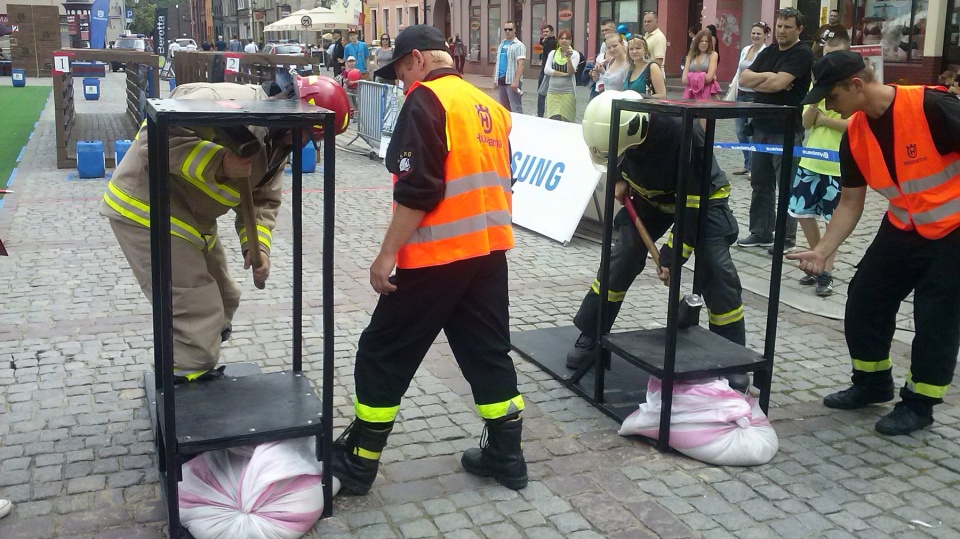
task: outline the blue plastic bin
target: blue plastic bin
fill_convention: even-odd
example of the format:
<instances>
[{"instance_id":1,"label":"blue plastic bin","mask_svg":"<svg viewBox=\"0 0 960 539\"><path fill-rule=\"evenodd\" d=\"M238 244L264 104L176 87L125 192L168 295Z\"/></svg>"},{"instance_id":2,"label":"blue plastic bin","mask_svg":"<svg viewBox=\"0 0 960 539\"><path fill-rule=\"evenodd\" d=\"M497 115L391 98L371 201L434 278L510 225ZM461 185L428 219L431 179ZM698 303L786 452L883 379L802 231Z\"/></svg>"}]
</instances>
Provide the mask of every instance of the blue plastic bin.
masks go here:
<instances>
[{"instance_id":1,"label":"blue plastic bin","mask_svg":"<svg viewBox=\"0 0 960 539\"><path fill-rule=\"evenodd\" d=\"M116 140L115 143L115 166L119 166L120 163L127 152L130 148L132 144L132 140Z\"/></svg>"},{"instance_id":2,"label":"blue plastic bin","mask_svg":"<svg viewBox=\"0 0 960 539\"><path fill-rule=\"evenodd\" d=\"M22 68L13 68L11 74L12 72L12 81L14 87L25 87L25 70Z\"/></svg>"},{"instance_id":3,"label":"blue plastic bin","mask_svg":"<svg viewBox=\"0 0 960 539\"><path fill-rule=\"evenodd\" d=\"M100 94L100 80L97 78L87 77L89 78L83 78L83 92L86 100L99 100Z\"/></svg>"},{"instance_id":4,"label":"blue plastic bin","mask_svg":"<svg viewBox=\"0 0 960 539\"><path fill-rule=\"evenodd\" d=\"M312 173L316 172L317 165L316 154L316 150L313 145L312 141L308 141L303 150L302 155L302 173Z\"/></svg>"},{"instance_id":5,"label":"blue plastic bin","mask_svg":"<svg viewBox=\"0 0 960 539\"><path fill-rule=\"evenodd\" d=\"M176 79L174 78L170 78L169 80L168 78L169 86L169 90L172 92L176 87Z\"/></svg>"},{"instance_id":6,"label":"blue plastic bin","mask_svg":"<svg viewBox=\"0 0 960 539\"><path fill-rule=\"evenodd\" d=\"M78 174L80 178L101 178L105 177L105 169L104 146L102 141L77 141L77 164Z\"/></svg>"}]
</instances>

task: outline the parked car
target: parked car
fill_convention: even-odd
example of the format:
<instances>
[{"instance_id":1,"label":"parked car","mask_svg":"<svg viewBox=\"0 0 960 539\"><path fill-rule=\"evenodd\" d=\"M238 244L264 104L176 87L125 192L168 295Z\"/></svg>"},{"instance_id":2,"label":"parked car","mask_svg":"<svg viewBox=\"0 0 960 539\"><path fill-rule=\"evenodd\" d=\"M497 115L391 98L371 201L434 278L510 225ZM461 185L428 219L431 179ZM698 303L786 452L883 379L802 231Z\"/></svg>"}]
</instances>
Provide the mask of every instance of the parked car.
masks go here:
<instances>
[{"instance_id":1,"label":"parked car","mask_svg":"<svg viewBox=\"0 0 960 539\"><path fill-rule=\"evenodd\" d=\"M197 44L194 39L185 38L181 38L174 41L180 46L180 50L193 51L199 50Z\"/></svg>"},{"instance_id":2,"label":"parked car","mask_svg":"<svg viewBox=\"0 0 960 539\"><path fill-rule=\"evenodd\" d=\"M262 54L279 55L287 55L302 56L304 55L305 47L297 43L267 43L262 51Z\"/></svg>"},{"instance_id":3,"label":"parked car","mask_svg":"<svg viewBox=\"0 0 960 539\"><path fill-rule=\"evenodd\" d=\"M115 42L113 48L115 50L129 50L141 52L153 52L147 41L146 35L141 34L125 34L120 36ZM125 67L125 63L115 61L111 63L112 72L116 72Z\"/></svg>"}]
</instances>

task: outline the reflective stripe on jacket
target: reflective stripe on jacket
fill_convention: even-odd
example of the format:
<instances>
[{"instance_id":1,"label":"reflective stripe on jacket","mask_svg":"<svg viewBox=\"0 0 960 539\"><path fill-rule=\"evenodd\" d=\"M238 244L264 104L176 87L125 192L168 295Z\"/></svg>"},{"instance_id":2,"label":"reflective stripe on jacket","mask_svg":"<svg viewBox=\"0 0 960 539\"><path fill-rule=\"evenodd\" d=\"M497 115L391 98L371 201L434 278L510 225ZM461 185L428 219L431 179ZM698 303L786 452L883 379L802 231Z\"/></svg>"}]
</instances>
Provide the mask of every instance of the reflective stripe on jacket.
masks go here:
<instances>
[{"instance_id":1,"label":"reflective stripe on jacket","mask_svg":"<svg viewBox=\"0 0 960 539\"><path fill-rule=\"evenodd\" d=\"M847 130L851 153L869 185L889 200L888 216L892 224L902 230L914 230L927 239L940 239L960 226L960 153L940 154L933 140L923 107L924 86L899 86L893 105L893 149L898 184L894 182L888 169L881 149L863 112L857 112L852 116Z\"/></svg>"},{"instance_id":2,"label":"reflective stripe on jacket","mask_svg":"<svg viewBox=\"0 0 960 539\"><path fill-rule=\"evenodd\" d=\"M421 85L435 94L446 114L446 144L448 152L445 163L445 190L443 199L433 210L426 214L418 227L398 253L397 266L403 270L434 266L486 255L493 251L513 248L511 217L511 176L508 138L511 128L510 114L500 105L470 84L455 76L445 76L434 80L415 83L410 91Z\"/></svg>"},{"instance_id":3,"label":"reflective stripe on jacket","mask_svg":"<svg viewBox=\"0 0 960 539\"><path fill-rule=\"evenodd\" d=\"M124 217L145 228L150 228L150 209L147 203L125 193L111 180L104 195L104 203ZM181 220L171 216L171 234L187 241L202 250L206 250L215 243L216 237L202 234L195 228Z\"/></svg>"}]
</instances>

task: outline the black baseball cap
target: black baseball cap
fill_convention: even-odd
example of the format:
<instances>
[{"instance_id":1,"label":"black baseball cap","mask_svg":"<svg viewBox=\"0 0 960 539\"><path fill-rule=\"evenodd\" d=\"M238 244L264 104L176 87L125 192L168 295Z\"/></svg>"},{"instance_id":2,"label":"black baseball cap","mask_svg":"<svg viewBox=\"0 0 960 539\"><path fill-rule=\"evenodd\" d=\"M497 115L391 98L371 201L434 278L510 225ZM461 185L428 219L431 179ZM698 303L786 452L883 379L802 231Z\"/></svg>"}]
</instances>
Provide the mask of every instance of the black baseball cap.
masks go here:
<instances>
[{"instance_id":1,"label":"black baseball cap","mask_svg":"<svg viewBox=\"0 0 960 539\"><path fill-rule=\"evenodd\" d=\"M393 80L397 78L395 70L396 63L415 49L421 51L438 50L449 51L449 47L440 30L430 25L416 25L407 27L396 37L392 61L376 70L374 75L383 79Z\"/></svg>"},{"instance_id":2,"label":"black baseball cap","mask_svg":"<svg viewBox=\"0 0 960 539\"><path fill-rule=\"evenodd\" d=\"M838 50L825 55L813 65L812 71L815 82L801 104L815 104L825 99L835 85L858 73L864 69L865 63L861 54L843 50Z\"/></svg>"}]
</instances>

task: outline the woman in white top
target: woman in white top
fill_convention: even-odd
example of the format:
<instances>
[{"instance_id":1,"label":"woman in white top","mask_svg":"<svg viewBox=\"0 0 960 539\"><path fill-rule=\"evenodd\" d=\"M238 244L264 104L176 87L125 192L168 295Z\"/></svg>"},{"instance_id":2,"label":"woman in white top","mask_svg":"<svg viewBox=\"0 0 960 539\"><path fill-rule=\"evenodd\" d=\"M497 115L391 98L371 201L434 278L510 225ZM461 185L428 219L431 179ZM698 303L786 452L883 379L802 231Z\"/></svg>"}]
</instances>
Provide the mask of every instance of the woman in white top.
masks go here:
<instances>
[{"instance_id":1,"label":"woman in white top","mask_svg":"<svg viewBox=\"0 0 960 539\"><path fill-rule=\"evenodd\" d=\"M576 117L575 78L576 70L580 60L579 53L572 49L572 32L567 29L561 29L557 35L558 47L547 56L544 67L544 74L549 77L549 81L545 104L545 117L552 119L570 122L574 122Z\"/></svg>"},{"instance_id":2,"label":"woman in white top","mask_svg":"<svg viewBox=\"0 0 960 539\"><path fill-rule=\"evenodd\" d=\"M608 89L619 90L623 88L624 82L629 65L626 48L621 35L614 33L607 36L605 43L606 48L604 62L597 65L595 76L597 94Z\"/></svg>"},{"instance_id":3,"label":"woman in white top","mask_svg":"<svg viewBox=\"0 0 960 539\"><path fill-rule=\"evenodd\" d=\"M742 49L739 59L738 69L734 78L730 85L730 90L727 97L727 101L754 102L755 96L755 90L739 86L739 77L743 70L749 68L759 52L766 47L766 39L771 31L770 27L765 23L761 21L754 24L750 32L751 44ZM748 119L744 118L736 118L735 123L738 140L741 144L751 143L751 138L745 131ZM742 168L732 173L736 175L744 175L750 172L752 160L752 151L743 150L744 164Z\"/></svg>"}]
</instances>

